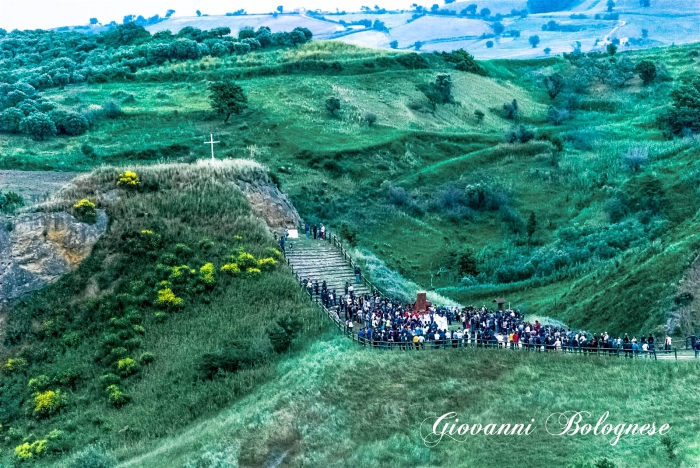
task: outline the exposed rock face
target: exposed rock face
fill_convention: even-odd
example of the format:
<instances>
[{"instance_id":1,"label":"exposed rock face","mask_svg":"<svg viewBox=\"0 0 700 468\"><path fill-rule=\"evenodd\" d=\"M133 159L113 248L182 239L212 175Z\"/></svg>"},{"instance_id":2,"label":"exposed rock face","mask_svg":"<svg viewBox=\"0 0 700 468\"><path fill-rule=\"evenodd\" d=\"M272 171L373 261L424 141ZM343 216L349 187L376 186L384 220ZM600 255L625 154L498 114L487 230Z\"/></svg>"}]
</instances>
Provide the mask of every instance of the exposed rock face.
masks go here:
<instances>
[{"instance_id":1,"label":"exposed rock face","mask_svg":"<svg viewBox=\"0 0 700 468\"><path fill-rule=\"evenodd\" d=\"M107 228L107 214L99 209L96 224L90 225L79 221L71 215L65 212L46 213L42 212L24 214L8 219L0 219L0 275L0 303L9 299L15 298L26 292L36 290L48 283L73 270L89 255L94 245Z\"/></svg>"},{"instance_id":2,"label":"exposed rock face","mask_svg":"<svg viewBox=\"0 0 700 468\"><path fill-rule=\"evenodd\" d=\"M298 228L302 223L301 218L293 205L286 195L281 192L273 183L255 182L251 183L243 181L237 183L246 196L251 208L259 214L265 221L270 228L277 231L287 228Z\"/></svg>"}]
</instances>

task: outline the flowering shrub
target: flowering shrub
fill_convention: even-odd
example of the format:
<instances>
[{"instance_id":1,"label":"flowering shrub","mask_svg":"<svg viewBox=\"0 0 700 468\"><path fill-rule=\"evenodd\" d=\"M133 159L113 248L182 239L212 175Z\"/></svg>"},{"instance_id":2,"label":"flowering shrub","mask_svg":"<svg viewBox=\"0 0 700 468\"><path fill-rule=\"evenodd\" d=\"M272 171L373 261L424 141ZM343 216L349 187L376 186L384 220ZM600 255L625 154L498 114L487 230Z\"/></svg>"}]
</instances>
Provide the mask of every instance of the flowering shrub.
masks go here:
<instances>
[{"instance_id":1,"label":"flowering shrub","mask_svg":"<svg viewBox=\"0 0 700 468\"><path fill-rule=\"evenodd\" d=\"M140 184L140 181L137 174L131 171L127 171L119 175L117 186L134 187Z\"/></svg>"},{"instance_id":2,"label":"flowering shrub","mask_svg":"<svg viewBox=\"0 0 700 468\"><path fill-rule=\"evenodd\" d=\"M50 382L47 376L43 375L38 376L29 380L28 385L32 391L37 392L43 391L49 386Z\"/></svg>"},{"instance_id":3,"label":"flowering shrub","mask_svg":"<svg viewBox=\"0 0 700 468\"><path fill-rule=\"evenodd\" d=\"M215 281L214 274L214 265L211 263L207 263L200 268L199 275L200 280L204 283L208 285L213 285Z\"/></svg>"},{"instance_id":4,"label":"flowering shrub","mask_svg":"<svg viewBox=\"0 0 700 468\"><path fill-rule=\"evenodd\" d=\"M34 413L39 416L49 416L55 413L66 404L67 398L62 394L60 390L47 390L47 391L34 394Z\"/></svg>"},{"instance_id":5,"label":"flowering shrub","mask_svg":"<svg viewBox=\"0 0 700 468\"><path fill-rule=\"evenodd\" d=\"M129 357L118 360L117 369L119 373L122 377L127 377L134 374L138 371L138 366L137 362L133 359Z\"/></svg>"},{"instance_id":6,"label":"flowering shrub","mask_svg":"<svg viewBox=\"0 0 700 468\"><path fill-rule=\"evenodd\" d=\"M20 370L27 366L27 362L24 358L10 358L3 367L3 370L7 373L12 373Z\"/></svg>"},{"instance_id":7,"label":"flowering shrub","mask_svg":"<svg viewBox=\"0 0 700 468\"><path fill-rule=\"evenodd\" d=\"M274 259L270 257L258 260L258 265L261 271L272 271L277 264L278 262Z\"/></svg>"},{"instance_id":8,"label":"flowering shrub","mask_svg":"<svg viewBox=\"0 0 700 468\"><path fill-rule=\"evenodd\" d=\"M172 274L171 272L170 278L179 278L185 274L189 273L190 269L188 265L181 265L179 266L175 266L171 268Z\"/></svg>"},{"instance_id":9,"label":"flowering shrub","mask_svg":"<svg viewBox=\"0 0 700 468\"><path fill-rule=\"evenodd\" d=\"M16 458L22 461L33 459L36 455L38 457L42 455L47 451L48 447L48 440L37 440L31 444L26 442L16 447L14 451Z\"/></svg>"},{"instance_id":10,"label":"flowering shrub","mask_svg":"<svg viewBox=\"0 0 700 468\"><path fill-rule=\"evenodd\" d=\"M252 254L245 252L241 252L237 258L237 263L240 269L245 271L250 268L254 268L258 266L258 262Z\"/></svg>"},{"instance_id":11,"label":"flowering shrub","mask_svg":"<svg viewBox=\"0 0 700 468\"><path fill-rule=\"evenodd\" d=\"M115 407L119 407L123 405L128 402L130 398L126 394L120 390L118 386L113 384L108 386L106 390L108 397L109 402L113 404Z\"/></svg>"},{"instance_id":12,"label":"flowering shrub","mask_svg":"<svg viewBox=\"0 0 700 468\"><path fill-rule=\"evenodd\" d=\"M221 271L229 274L234 276L240 273L240 269L237 263L229 263L224 265L223 265L220 270Z\"/></svg>"},{"instance_id":13,"label":"flowering shrub","mask_svg":"<svg viewBox=\"0 0 700 468\"><path fill-rule=\"evenodd\" d=\"M97 212L95 203L85 198L73 205L74 213L76 217L81 221L86 223L93 224L96 222L97 216Z\"/></svg>"},{"instance_id":14,"label":"flowering shrub","mask_svg":"<svg viewBox=\"0 0 700 468\"><path fill-rule=\"evenodd\" d=\"M139 325L133 325L133 328L136 333L141 334L145 334L145 329L143 326Z\"/></svg>"},{"instance_id":15,"label":"flowering shrub","mask_svg":"<svg viewBox=\"0 0 700 468\"><path fill-rule=\"evenodd\" d=\"M176 297L173 291L169 288L165 288L158 291L158 297L156 301L156 305L165 307L170 308L178 307L182 306L183 302L182 298Z\"/></svg>"},{"instance_id":16,"label":"flowering shrub","mask_svg":"<svg viewBox=\"0 0 700 468\"><path fill-rule=\"evenodd\" d=\"M152 235L155 233L152 230L144 229L142 231L141 229L141 234L146 235Z\"/></svg>"},{"instance_id":17,"label":"flowering shrub","mask_svg":"<svg viewBox=\"0 0 700 468\"><path fill-rule=\"evenodd\" d=\"M247 273L252 276L256 276L261 274L261 270L257 268L250 268L246 270Z\"/></svg>"}]
</instances>

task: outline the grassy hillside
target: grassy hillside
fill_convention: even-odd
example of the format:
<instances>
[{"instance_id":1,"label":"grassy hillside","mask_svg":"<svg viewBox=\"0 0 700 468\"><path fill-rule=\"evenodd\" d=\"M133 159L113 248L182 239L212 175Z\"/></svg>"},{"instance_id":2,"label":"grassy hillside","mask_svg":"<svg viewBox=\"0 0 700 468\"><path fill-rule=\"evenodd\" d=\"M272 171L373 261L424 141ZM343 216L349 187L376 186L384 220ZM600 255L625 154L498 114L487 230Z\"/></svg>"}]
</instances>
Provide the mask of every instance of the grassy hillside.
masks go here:
<instances>
[{"instance_id":1,"label":"grassy hillside","mask_svg":"<svg viewBox=\"0 0 700 468\"><path fill-rule=\"evenodd\" d=\"M276 181L309 223L324 222L354 246L373 281L410 281L463 304L487 303L497 295L539 317L553 317L596 332L665 332L666 320L680 309L687 313L677 334L697 328L688 269L698 255L698 139L693 136L674 136L656 120L672 105L672 91L698 75L697 47L679 47L569 61L556 57L543 60L482 62L486 76L457 70L454 55L414 57L332 43L312 43L299 47L141 68L126 79L42 91L42 99L94 117L87 134L36 141L20 134L0 134L0 167L6 169L93 171L47 209L67 209L89 221L91 213L73 207L86 197L110 215L110 230L76 272L11 306L0 357L0 463L78 466L67 458L116 457L124 466L163 467L258 466L402 466L485 466L513 454L523 466L555 465L588 468L605 456L617 466L696 466L700 457L695 440L698 428L689 411L696 399L698 364L484 351L377 353L333 336L279 260L271 236L251 211L236 181ZM670 438L629 438L612 449L607 440L552 438L541 430L529 438L474 438L427 449L417 436L422 419L454 410L475 422L543 421L554 411L610 412L615 422L671 424ZM248 109L225 124L209 109L208 83L235 78L248 96ZM660 76L645 86L624 60L656 62ZM430 102L431 84L442 74L451 75L451 102ZM544 77L557 73L564 79L564 90L552 99L543 86ZM212 132L219 141L215 165L195 163L210 153L203 143ZM325 106L329 96L338 98L341 110L332 114ZM122 112L104 113L105 100L114 100ZM463 258L473 259L474 270L464 271ZM243 156L256 162L230 161Z\"/></svg>"},{"instance_id":2,"label":"grassy hillside","mask_svg":"<svg viewBox=\"0 0 700 468\"><path fill-rule=\"evenodd\" d=\"M279 253L266 227L252 213L236 181L267 181L264 170L252 162L233 161L215 166L174 165L135 169L140 185L116 184L122 171L107 166L79 180L61 199L68 209L79 200L111 193L97 199L98 209L105 208L110 219L110 228L78 270L3 310L7 317L0 357L0 464L36 460L54 467L57 457L96 442L112 448L131 446L134 454L144 449L155 439L175 434L195 420L212 415L274 376L278 354L303 348L323 325L293 278L279 263Z\"/></svg>"},{"instance_id":3,"label":"grassy hillside","mask_svg":"<svg viewBox=\"0 0 700 468\"><path fill-rule=\"evenodd\" d=\"M322 221L352 237L363 255L378 258L407 279L466 304L490 301L500 295L531 313L563 319L569 324L599 331L630 332L657 330L673 307L678 282L697 252L695 187L698 146L695 138L669 138L656 121L669 105L672 90L698 74L692 46L618 55L616 60L654 61L665 74L646 87L634 72L623 87L594 79L581 85L582 67L558 58L525 62L500 61L482 62L488 77L457 71L452 63L434 55L426 55L428 68L410 69L395 60L402 55L337 44L317 42L294 49L282 49L222 59L211 58L139 70L132 80L46 91L44 96L68 108L93 109L108 99L123 101L121 118L99 120L86 135L35 142L21 136L2 136L0 165L5 168L85 170L97 165L168 160L191 161L208 153L203 137L213 132L222 143L216 147L219 158L246 157L265 163L308 222ZM236 78L249 97L249 109L225 125L210 111L206 83L220 79ZM422 90L442 72L451 76L453 103L432 106ZM469 278L455 265L455 255L466 247L473 249L479 269ZM545 92L542 78L555 72L564 76L564 90L553 100ZM534 139L524 143L507 143L510 132L533 131ZM506 118L502 107L516 99L520 110L515 120ZM324 108L327 97L336 95L342 106L335 116ZM573 106L568 117L553 123L548 112ZM374 125L366 123L368 113L377 117ZM533 235L526 230L534 213Z\"/></svg>"},{"instance_id":4,"label":"grassy hillside","mask_svg":"<svg viewBox=\"0 0 700 468\"><path fill-rule=\"evenodd\" d=\"M140 455L125 460L121 467L149 467L211 466L217 460L230 466L262 466L279 461L281 466L376 466L380 459L382 466L493 466L495 461L516 453L519 465L540 467L545 456L547 466L586 468L605 457L619 468L642 466L654 467L695 466L700 455L694 442L699 426L685 410L698 399L689 388L698 384L697 363L661 363L529 354L480 350L414 353L379 353L357 347L343 337L318 342L303 355L286 360L277 367L277 377L214 418L197 425L175 437L168 437ZM671 457L659 437L638 438L628 437L612 448L607 437L549 437L543 426L549 414L575 410L590 411L596 420L607 410L614 424L654 421L671 424L670 438L680 443ZM445 438L436 448L425 447L419 435L421 421L453 411L465 423L515 423L535 419L536 432L526 437L473 436L460 443ZM131 455L135 450L125 447L118 453Z\"/></svg>"}]
</instances>

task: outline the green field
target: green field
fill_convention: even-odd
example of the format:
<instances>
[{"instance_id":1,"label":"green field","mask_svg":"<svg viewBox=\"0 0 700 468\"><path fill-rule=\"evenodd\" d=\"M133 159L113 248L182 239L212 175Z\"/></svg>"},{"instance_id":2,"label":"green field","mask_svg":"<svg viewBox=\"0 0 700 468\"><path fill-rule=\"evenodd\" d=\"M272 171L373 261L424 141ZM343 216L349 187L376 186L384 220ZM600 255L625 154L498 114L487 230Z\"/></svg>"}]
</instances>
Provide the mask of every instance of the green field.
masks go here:
<instances>
[{"instance_id":1,"label":"green field","mask_svg":"<svg viewBox=\"0 0 700 468\"><path fill-rule=\"evenodd\" d=\"M645 87L635 73L622 88L595 80L581 87L577 67L559 56L538 61L480 61L486 76L459 71L447 58L426 54L426 68L411 69L397 60L399 53L362 49L338 43L312 42L302 46L145 67L123 79L43 90L41 95L59 108L98 115L85 135L34 140L27 135L0 133L0 169L95 171L64 195L56 209L70 209L78 200L117 189L117 201L103 204L112 224L78 271L10 306L0 364L0 465L22 465L15 449L28 443L36 466L83 466L67 459L95 443L94 457L115 456L124 467L288 466L494 466L494 460L515 459L523 466L592 467L604 457L618 466L697 466L700 456L693 412L698 382L698 364L479 350L414 353L383 353L357 348L348 340L334 336L285 267L231 277L219 268L248 251L257 259L278 258L271 237L234 182L271 180L289 195L305 221L323 222L349 242L371 280L385 286L413 284L461 304L481 305L500 295L524 312L595 332L673 334L677 343L699 325L693 276L698 247L698 191L700 146L696 135L672 137L657 120L672 104L671 92L698 75L697 46L670 47L615 56L663 64L669 73ZM550 413L576 410L611 414L618 422L670 424L669 438L629 438L612 448L604 438L554 438L540 431L528 438L472 438L461 444L447 441L430 450L417 433L422 420L454 410L474 422L543 421ZM248 96L248 109L226 122L210 110L208 84L234 78ZM442 73L452 76L452 102L432 105L423 90ZM261 165L226 160L218 171L195 161L208 158L208 134L220 141L217 159L248 158ZM552 100L541 83L554 72L565 77L565 90ZM141 177L140 190L115 185L126 167ZM454 259L472 248L477 271L465 274ZM572 116L556 124L546 117L550 108L570 106ZM104 101L115 100L124 112L114 118L100 117ZM520 111L514 120L506 118L503 106L516 100ZM155 301L167 285L184 303L180 308L173 298ZM326 98L338 97L341 109L334 115L326 109ZM509 136L522 131L533 131L528 142L513 142ZM209 262L216 272L213 283L205 278ZM49 449L35 452L43 440Z\"/></svg>"}]
</instances>

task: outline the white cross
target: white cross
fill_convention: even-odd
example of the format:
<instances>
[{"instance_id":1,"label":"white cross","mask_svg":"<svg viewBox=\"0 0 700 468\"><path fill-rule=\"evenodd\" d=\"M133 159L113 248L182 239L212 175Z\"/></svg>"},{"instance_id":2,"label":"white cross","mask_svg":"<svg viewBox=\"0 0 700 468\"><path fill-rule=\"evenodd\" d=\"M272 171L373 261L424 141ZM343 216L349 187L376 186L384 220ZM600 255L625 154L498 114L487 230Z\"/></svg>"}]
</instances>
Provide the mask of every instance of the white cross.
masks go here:
<instances>
[{"instance_id":1,"label":"white cross","mask_svg":"<svg viewBox=\"0 0 700 468\"><path fill-rule=\"evenodd\" d=\"M203 143L211 145L211 148L212 160L214 160L214 144L219 143L219 141L214 141L213 138L213 134L210 134L210 141L206 142Z\"/></svg>"}]
</instances>

